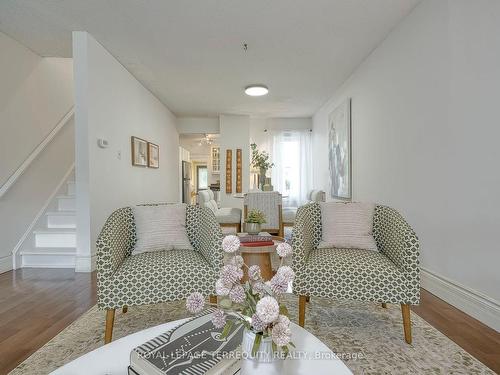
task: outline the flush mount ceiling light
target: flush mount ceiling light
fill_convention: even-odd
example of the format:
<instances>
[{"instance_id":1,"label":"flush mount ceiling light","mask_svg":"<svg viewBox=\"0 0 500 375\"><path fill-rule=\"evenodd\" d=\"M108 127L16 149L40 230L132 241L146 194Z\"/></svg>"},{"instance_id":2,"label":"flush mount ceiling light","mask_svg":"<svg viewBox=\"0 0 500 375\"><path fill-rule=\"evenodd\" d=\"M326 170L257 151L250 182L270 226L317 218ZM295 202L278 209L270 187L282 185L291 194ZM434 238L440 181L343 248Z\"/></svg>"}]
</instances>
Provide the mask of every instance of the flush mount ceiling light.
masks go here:
<instances>
[{"instance_id":1,"label":"flush mount ceiling light","mask_svg":"<svg viewBox=\"0 0 500 375\"><path fill-rule=\"evenodd\" d=\"M267 87L263 85L250 85L245 88L245 93L250 96L260 96L267 95L269 91Z\"/></svg>"}]
</instances>

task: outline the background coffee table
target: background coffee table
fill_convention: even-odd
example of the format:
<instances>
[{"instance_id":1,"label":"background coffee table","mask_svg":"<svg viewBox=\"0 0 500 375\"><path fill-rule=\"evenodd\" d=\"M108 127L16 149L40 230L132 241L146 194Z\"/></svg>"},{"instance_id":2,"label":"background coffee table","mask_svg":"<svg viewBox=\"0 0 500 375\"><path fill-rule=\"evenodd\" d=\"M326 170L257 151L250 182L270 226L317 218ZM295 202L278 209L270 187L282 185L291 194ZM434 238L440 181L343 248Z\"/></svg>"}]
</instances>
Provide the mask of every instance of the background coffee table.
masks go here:
<instances>
[{"instance_id":1,"label":"background coffee table","mask_svg":"<svg viewBox=\"0 0 500 375\"><path fill-rule=\"evenodd\" d=\"M272 278L273 274L271 259L271 254L276 251L276 247L279 243L284 242L284 238L277 236L270 236L275 244L273 245L254 247L247 247L241 244L239 249L240 253L243 258L246 265L249 266L254 265L258 265L261 271L261 275L264 280L269 280ZM243 281L246 281L248 279L247 275L247 271L245 268L244 273Z\"/></svg>"},{"instance_id":2,"label":"background coffee table","mask_svg":"<svg viewBox=\"0 0 500 375\"><path fill-rule=\"evenodd\" d=\"M50 374L55 375L128 375L128 366L130 362L130 353L134 348L159 335L185 322L187 318L159 325L127 336L112 342L88 353L67 364ZM296 346L294 353L300 353L300 359L287 359L284 364L283 373L288 375L303 374L311 374L320 375L324 374L337 375L348 375L352 373L342 361L336 357L330 349L312 334L295 324L291 323L293 341ZM321 355L324 359L314 359Z\"/></svg>"}]
</instances>

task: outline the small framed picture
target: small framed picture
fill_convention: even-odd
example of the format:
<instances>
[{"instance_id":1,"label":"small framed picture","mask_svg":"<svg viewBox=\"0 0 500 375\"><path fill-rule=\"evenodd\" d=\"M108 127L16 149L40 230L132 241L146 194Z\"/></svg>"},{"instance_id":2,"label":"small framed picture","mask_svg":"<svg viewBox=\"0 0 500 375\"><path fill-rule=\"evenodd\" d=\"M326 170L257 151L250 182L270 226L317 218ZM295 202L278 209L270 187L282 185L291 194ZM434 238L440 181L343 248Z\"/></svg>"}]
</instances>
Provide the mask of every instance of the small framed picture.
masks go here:
<instances>
[{"instance_id":1,"label":"small framed picture","mask_svg":"<svg viewBox=\"0 0 500 375\"><path fill-rule=\"evenodd\" d=\"M131 138L132 160L132 165L135 166L148 167L148 142L140 138L132 136Z\"/></svg>"},{"instance_id":2,"label":"small framed picture","mask_svg":"<svg viewBox=\"0 0 500 375\"><path fill-rule=\"evenodd\" d=\"M148 167L153 168L159 168L159 146L153 143L149 142L148 143Z\"/></svg>"}]
</instances>

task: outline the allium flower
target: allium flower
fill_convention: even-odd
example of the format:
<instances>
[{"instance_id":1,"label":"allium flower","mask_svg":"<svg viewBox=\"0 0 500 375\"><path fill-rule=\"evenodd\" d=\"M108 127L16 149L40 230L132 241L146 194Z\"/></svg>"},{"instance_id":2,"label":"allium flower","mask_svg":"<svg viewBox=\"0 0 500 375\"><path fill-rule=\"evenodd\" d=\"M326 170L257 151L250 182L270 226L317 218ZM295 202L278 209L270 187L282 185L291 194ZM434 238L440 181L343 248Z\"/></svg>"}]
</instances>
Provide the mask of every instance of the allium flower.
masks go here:
<instances>
[{"instance_id":1,"label":"allium flower","mask_svg":"<svg viewBox=\"0 0 500 375\"><path fill-rule=\"evenodd\" d=\"M215 327L219 329L224 327L226 323L226 316L223 310L219 309L218 309L213 313L212 318L212 322Z\"/></svg>"},{"instance_id":2,"label":"allium flower","mask_svg":"<svg viewBox=\"0 0 500 375\"><path fill-rule=\"evenodd\" d=\"M287 280L287 282L289 282L293 281L295 274L292 268L288 266L282 266L278 268L277 273L278 274L279 274Z\"/></svg>"},{"instance_id":3,"label":"allium flower","mask_svg":"<svg viewBox=\"0 0 500 375\"><path fill-rule=\"evenodd\" d=\"M193 292L186 300L186 306L187 310L191 313L196 314L202 311L204 307L205 301L204 297L201 293L197 292Z\"/></svg>"},{"instance_id":4,"label":"allium flower","mask_svg":"<svg viewBox=\"0 0 500 375\"><path fill-rule=\"evenodd\" d=\"M292 254L292 249L291 245L285 242L283 242L279 244L276 249L277 252L280 257L286 257Z\"/></svg>"},{"instance_id":5,"label":"allium flower","mask_svg":"<svg viewBox=\"0 0 500 375\"><path fill-rule=\"evenodd\" d=\"M251 324L255 331L260 332L260 331L264 331L267 325L261 321L257 314L253 314L251 318L252 319L252 323Z\"/></svg>"},{"instance_id":6,"label":"allium flower","mask_svg":"<svg viewBox=\"0 0 500 375\"><path fill-rule=\"evenodd\" d=\"M274 322L278 318L279 312L279 307L278 303L274 297L266 296L259 300L256 306L256 313L261 321L267 324Z\"/></svg>"},{"instance_id":7,"label":"allium flower","mask_svg":"<svg viewBox=\"0 0 500 375\"><path fill-rule=\"evenodd\" d=\"M229 235L224 238L222 242L222 247L225 252L229 253L233 253L239 249L240 245L240 241L238 237L234 235Z\"/></svg>"},{"instance_id":8,"label":"allium flower","mask_svg":"<svg viewBox=\"0 0 500 375\"><path fill-rule=\"evenodd\" d=\"M226 296L228 295L230 291L230 287L226 286L223 281L222 279L218 279L215 284L215 286L216 294L220 296Z\"/></svg>"},{"instance_id":9,"label":"allium flower","mask_svg":"<svg viewBox=\"0 0 500 375\"><path fill-rule=\"evenodd\" d=\"M240 280L243 276L243 271L239 268L232 264L224 265L220 272L220 278L225 285L231 285L235 283Z\"/></svg>"},{"instance_id":10,"label":"allium flower","mask_svg":"<svg viewBox=\"0 0 500 375\"><path fill-rule=\"evenodd\" d=\"M290 319L285 315L279 315L276 325L277 324L288 326L290 325Z\"/></svg>"},{"instance_id":11,"label":"allium flower","mask_svg":"<svg viewBox=\"0 0 500 375\"><path fill-rule=\"evenodd\" d=\"M229 298L235 303L243 303L245 300L245 292L243 287L239 284L238 284L233 287L229 293Z\"/></svg>"},{"instance_id":12,"label":"allium flower","mask_svg":"<svg viewBox=\"0 0 500 375\"><path fill-rule=\"evenodd\" d=\"M248 271L248 275L251 280L259 280L261 277L261 271L259 266L257 265L253 265L249 267Z\"/></svg>"},{"instance_id":13,"label":"allium flower","mask_svg":"<svg viewBox=\"0 0 500 375\"><path fill-rule=\"evenodd\" d=\"M263 292L265 288L264 287L264 283L260 282L261 281L257 281L252 284L252 291L255 293L259 293Z\"/></svg>"},{"instance_id":14,"label":"allium flower","mask_svg":"<svg viewBox=\"0 0 500 375\"><path fill-rule=\"evenodd\" d=\"M277 324L273 326L272 330L272 334L271 334L273 342L277 345L281 347L286 345L290 342L291 338L291 332L290 328L286 325L282 324Z\"/></svg>"},{"instance_id":15,"label":"allium flower","mask_svg":"<svg viewBox=\"0 0 500 375\"><path fill-rule=\"evenodd\" d=\"M236 255L230 260L230 264L232 264L239 268L241 268L242 267L244 263L244 259L240 255Z\"/></svg>"},{"instance_id":16,"label":"allium flower","mask_svg":"<svg viewBox=\"0 0 500 375\"><path fill-rule=\"evenodd\" d=\"M289 282L288 281L282 274L278 273L272 277L272 278L269 283L270 289L271 287L272 292L278 295L285 293L287 291Z\"/></svg>"}]
</instances>

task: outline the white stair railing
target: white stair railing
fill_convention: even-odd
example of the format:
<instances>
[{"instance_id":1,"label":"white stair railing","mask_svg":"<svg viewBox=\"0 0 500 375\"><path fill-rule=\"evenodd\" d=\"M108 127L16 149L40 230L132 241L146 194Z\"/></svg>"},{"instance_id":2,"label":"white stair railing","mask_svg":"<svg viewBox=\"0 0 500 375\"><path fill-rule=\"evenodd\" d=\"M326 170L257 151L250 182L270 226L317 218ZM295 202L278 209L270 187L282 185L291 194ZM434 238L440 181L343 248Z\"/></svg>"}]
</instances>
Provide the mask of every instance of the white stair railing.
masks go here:
<instances>
[{"instance_id":1,"label":"white stair railing","mask_svg":"<svg viewBox=\"0 0 500 375\"><path fill-rule=\"evenodd\" d=\"M17 180L26 170L29 166L38 156L52 140L57 134L69 121L74 115L74 107L72 107L63 117L52 130L45 138L30 154L19 167L8 179L0 188L0 198L14 185Z\"/></svg>"}]
</instances>

